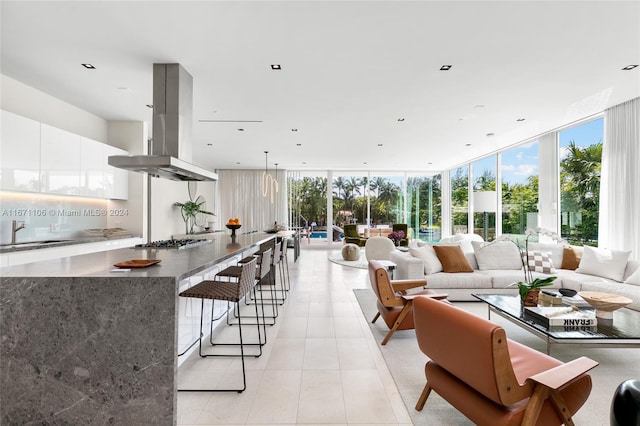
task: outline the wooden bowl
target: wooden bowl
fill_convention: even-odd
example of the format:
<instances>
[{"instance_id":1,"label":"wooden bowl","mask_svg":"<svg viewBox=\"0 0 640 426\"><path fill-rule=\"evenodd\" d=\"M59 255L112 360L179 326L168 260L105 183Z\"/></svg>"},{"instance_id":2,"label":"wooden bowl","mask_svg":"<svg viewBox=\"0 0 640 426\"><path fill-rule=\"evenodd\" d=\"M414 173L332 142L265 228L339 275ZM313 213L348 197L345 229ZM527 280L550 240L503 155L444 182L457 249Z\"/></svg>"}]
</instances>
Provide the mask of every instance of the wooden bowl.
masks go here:
<instances>
[{"instance_id":1,"label":"wooden bowl","mask_svg":"<svg viewBox=\"0 0 640 426\"><path fill-rule=\"evenodd\" d=\"M242 226L239 224L227 224L225 225L228 229L235 230L236 230L240 228Z\"/></svg>"},{"instance_id":2,"label":"wooden bowl","mask_svg":"<svg viewBox=\"0 0 640 426\"><path fill-rule=\"evenodd\" d=\"M602 292L584 291L577 293L587 302L596 309L596 315L598 318L609 319L613 319L613 311L632 303L631 299L623 296Z\"/></svg>"}]
</instances>

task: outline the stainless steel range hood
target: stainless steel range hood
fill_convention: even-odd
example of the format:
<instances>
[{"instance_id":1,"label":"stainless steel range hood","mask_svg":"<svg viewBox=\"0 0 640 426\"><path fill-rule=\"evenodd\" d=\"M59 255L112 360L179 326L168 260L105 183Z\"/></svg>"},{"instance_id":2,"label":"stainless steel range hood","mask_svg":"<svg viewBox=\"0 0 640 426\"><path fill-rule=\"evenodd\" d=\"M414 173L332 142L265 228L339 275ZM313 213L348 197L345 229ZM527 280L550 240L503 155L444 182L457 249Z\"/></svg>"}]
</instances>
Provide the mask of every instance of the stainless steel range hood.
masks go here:
<instances>
[{"instance_id":1,"label":"stainless steel range hood","mask_svg":"<svg viewBox=\"0 0 640 426\"><path fill-rule=\"evenodd\" d=\"M148 173L152 176L181 181L217 181L217 174L190 163L192 156L192 76L179 64L153 64L153 137L149 155L121 156L109 156L108 163L112 166L138 172Z\"/></svg>"}]
</instances>

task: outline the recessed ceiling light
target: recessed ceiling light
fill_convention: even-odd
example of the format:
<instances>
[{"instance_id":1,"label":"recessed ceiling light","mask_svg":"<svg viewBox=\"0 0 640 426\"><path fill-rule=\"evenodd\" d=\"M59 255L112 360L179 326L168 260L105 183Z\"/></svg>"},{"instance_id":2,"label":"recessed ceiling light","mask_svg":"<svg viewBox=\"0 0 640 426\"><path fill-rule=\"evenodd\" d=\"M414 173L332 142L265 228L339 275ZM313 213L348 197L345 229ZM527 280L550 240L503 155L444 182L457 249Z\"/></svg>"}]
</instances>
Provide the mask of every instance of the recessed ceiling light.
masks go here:
<instances>
[{"instance_id":1,"label":"recessed ceiling light","mask_svg":"<svg viewBox=\"0 0 640 426\"><path fill-rule=\"evenodd\" d=\"M490 132L486 134L487 137L491 137L495 136L495 133Z\"/></svg>"},{"instance_id":2,"label":"recessed ceiling light","mask_svg":"<svg viewBox=\"0 0 640 426\"><path fill-rule=\"evenodd\" d=\"M281 65L277 64L272 64L271 67L272 70L281 70Z\"/></svg>"},{"instance_id":3,"label":"recessed ceiling light","mask_svg":"<svg viewBox=\"0 0 640 426\"><path fill-rule=\"evenodd\" d=\"M87 63L83 63L85 64L80 64L87 69L96 69L94 65Z\"/></svg>"},{"instance_id":4,"label":"recessed ceiling light","mask_svg":"<svg viewBox=\"0 0 640 426\"><path fill-rule=\"evenodd\" d=\"M515 121L521 122L525 121L525 118L519 118Z\"/></svg>"},{"instance_id":5,"label":"recessed ceiling light","mask_svg":"<svg viewBox=\"0 0 640 426\"><path fill-rule=\"evenodd\" d=\"M299 130L296 128L292 128L291 130L292 132L296 132Z\"/></svg>"},{"instance_id":6,"label":"recessed ceiling light","mask_svg":"<svg viewBox=\"0 0 640 426\"><path fill-rule=\"evenodd\" d=\"M238 165L242 164L240 162L236 162L237 166Z\"/></svg>"},{"instance_id":7,"label":"recessed ceiling light","mask_svg":"<svg viewBox=\"0 0 640 426\"><path fill-rule=\"evenodd\" d=\"M447 71L451 69L452 67L452 65L442 65L440 69L442 71Z\"/></svg>"},{"instance_id":8,"label":"recessed ceiling light","mask_svg":"<svg viewBox=\"0 0 640 426\"><path fill-rule=\"evenodd\" d=\"M151 109L153 109L153 105L151 104L146 104L146 108L147 107Z\"/></svg>"},{"instance_id":9,"label":"recessed ceiling light","mask_svg":"<svg viewBox=\"0 0 640 426\"><path fill-rule=\"evenodd\" d=\"M244 130L244 128L238 128L237 130L241 132L245 131Z\"/></svg>"},{"instance_id":10,"label":"recessed ceiling light","mask_svg":"<svg viewBox=\"0 0 640 426\"><path fill-rule=\"evenodd\" d=\"M474 108L477 109L484 108L485 106L486 105L478 104L480 105L475 105Z\"/></svg>"},{"instance_id":11,"label":"recessed ceiling light","mask_svg":"<svg viewBox=\"0 0 640 426\"><path fill-rule=\"evenodd\" d=\"M379 147L382 147L383 145L384 144L380 143L376 145Z\"/></svg>"},{"instance_id":12,"label":"recessed ceiling light","mask_svg":"<svg viewBox=\"0 0 640 426\"><path fill-rule=\"evenodd\" d=\"M464 145L468 147L471 146L471 143L467 143L467 144Z\"/></svg>"},{"instance_id":13,"label":"recessed ceiling light","mask_svg":"<svg viewBox=\"0 0 640 426\"><path fill-rule=\"evenodd\" d=\"M207 146L213 146L213 144L211 143L207 143Z\"/></svg>"},{"instance_id":14,"label":"recessed ceiling light","mask_svg":"<svg viewBox=\"0 0 640 426\"><path fill-rule=\"evenodd\" d=\"M434 164L431 162L426 163L429 165L430 165Z\"/></svg>"},{"instance_id":15,"label":"recessed ceiling light","mask_svg":"<svg viewBox=\"0 0 640 426\"><path fill-rule=\"evenodd\" d=\"M405 118L398 118L397 121L400 122L404 122L405 120Z\"/></svg>"},{"instance_id":16,"label":"recessed ceiling light","mask_svg":"<svg viewBox=\"0 0 640 426\"><path fill-rule=\"evenodd\" d=\"M368 163L367 162L363 162L363 165L367 165Z\"/></svg>"},{"instance_id":17,"label":"recessed ceiling light","mask_svg":"<svg viewBox=\"0 0 640 426\"><path fill-rule=\"evenodd\" d=\"M306 165L308 163L306 162L302 162L303 165Z\"/></svg>"},{"instance_id":18,"label":"recessed ceiling light","mask_svg":"<svg viewBox=\"0 0 640 426\"><path fill-rule=\"evenodd\" d=\"M624 70L630 70L634 69L640 65L636 64L633 64L631 65L625 66L625 67L621 69Z\"/></svg>"},{"instance_id":19,"label":"recessed ceiling light","mask_svg":"<svg viewBox=\"0 0 640 426\"><path fill-rule=\"evenodd\" d=\"M296 146L301 146L302 144L301 143L297 143Z\"/></svg>"}]
</instances>

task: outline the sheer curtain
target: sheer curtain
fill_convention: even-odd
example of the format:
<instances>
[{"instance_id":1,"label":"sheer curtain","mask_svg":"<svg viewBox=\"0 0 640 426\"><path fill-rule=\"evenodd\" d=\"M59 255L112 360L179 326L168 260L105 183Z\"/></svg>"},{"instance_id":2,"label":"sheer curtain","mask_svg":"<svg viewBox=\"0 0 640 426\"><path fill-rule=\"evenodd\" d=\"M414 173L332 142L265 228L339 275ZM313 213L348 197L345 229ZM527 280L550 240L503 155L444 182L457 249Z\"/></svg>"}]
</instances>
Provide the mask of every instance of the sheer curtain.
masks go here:
<instances>
[{"instance_id":1,"label":"sheer curtain","mask_svg":"<svg viewBox=\"0 0 640 426\"><path fill-rule=\"evenodd\" d=\"M614 249L632 250L631 258L640 259L640 98L636 98L605 110L605 140L603 146L600 198L599 241L599 246Z\"/></svg>"},{"instance_id":2,"label":"sheer curtain","mask_svg":"<svg viewBox=\"0 0 640 426\"><path fill-rule=\"evenodd\" d=\"M242 226L238 232L243 233L253 231L261 231L273 228L274 222L287 226L288 215L287 208L287 183L285 170L277 170L277 177L274 169L268 172L278 181L278 192L274 194L272 203L270 193L265 197L263 193L262 183L264 170L218 170L218 209L220 220L219 227L222 229L229 218L239 218Z\"/></svg>"}]
</instances>

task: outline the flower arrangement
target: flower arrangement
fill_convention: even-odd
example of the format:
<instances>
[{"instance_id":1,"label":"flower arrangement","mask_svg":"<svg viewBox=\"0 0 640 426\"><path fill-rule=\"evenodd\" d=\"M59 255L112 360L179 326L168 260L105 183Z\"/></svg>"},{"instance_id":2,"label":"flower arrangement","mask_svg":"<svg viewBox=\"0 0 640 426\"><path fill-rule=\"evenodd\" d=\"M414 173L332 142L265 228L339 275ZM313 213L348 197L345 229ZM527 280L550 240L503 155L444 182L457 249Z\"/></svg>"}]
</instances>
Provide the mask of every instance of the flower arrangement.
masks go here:
<instances>
[{"instance_id":1,"label":"flower arrangement","mask_svg":"<svg viewBox=\"0 0 640 426\"><path fill-rule=\"evenodd\" d=\"M538 236L541 235L548 236L559 243L563 245L567 243L558 234L547 229L538 227L531 229L527 229L525 233L524 246L524 250L520 245L519 240L514 240L508 235L502 235L494 241L509 241L515 244L518 248L521 254L520 258L523 266L524 276L524 281L512 283L509 286L517 285L520 297L524 303L527 299L531 290L539 290L541 287L550 286L557 277L552 276L541 278L533 278L531 269L528 262L529 254L529 238L534 235ZM537 304L537 297L534 304L533 305Z\"/></svg>"},{"instance_id":2,"label":"flower arrangement","mask_svg":"<svg viewBox=\"0 0 640 426\"><path fill-rule=\"evenodd\" d=\"M401 231L394 231L388 234L388 238L389 238L393 241L396 246L398 246L400 242L405 236L404 232L400 230Z\"/></svg>"}]
</instances>

